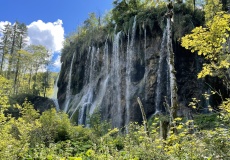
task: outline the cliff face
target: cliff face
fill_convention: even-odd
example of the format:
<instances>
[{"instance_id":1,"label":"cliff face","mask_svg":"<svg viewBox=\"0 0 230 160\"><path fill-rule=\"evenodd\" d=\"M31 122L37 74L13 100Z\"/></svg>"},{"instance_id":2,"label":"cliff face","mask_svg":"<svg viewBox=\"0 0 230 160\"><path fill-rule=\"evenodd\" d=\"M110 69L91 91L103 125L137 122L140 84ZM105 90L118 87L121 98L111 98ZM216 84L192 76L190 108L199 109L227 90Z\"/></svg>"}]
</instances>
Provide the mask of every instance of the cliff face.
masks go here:
<instances>
[{"instance_id":1,"label":"cliff face","mask_svg":"<svg viewBox=\"0 0 230 160\"><path fill-rule=\"evenodd\" d=\"M152 30L148 27L141 28L137 24L135 16L132 26L127 33L121 31L114 34L112 39L107 39L99 43L93 43L83 50L78 47L72 47L71 54L62 59L62 66L59 78L58 85L59 89L58 94L58 99L60 108L69 114L71 119L81 124L87 125L91 116L95 113L100 112L102 120L110 120L113 127L121 127L127 124L131 121L142 121L141 112L137 100L139 96L144 106L147 119L157 111L165 112L164 102L167 101L169 77L167 69L167 59L164 55L164 50L166 46L166 42L164 36L164 29L159 28ZM204 86L202 82L197 80L196 76L201 67L201 60L181 47L175 40L173 46L174 46L176 75L178 90L178 98L180 106L187 106L192 97L197 98L201 96ZM174 29L174 35L178 35L180 32ZM175 19L178 20L178 15ZM173 25L176 27L177 23Z\"/></svg>"}]
</instances>

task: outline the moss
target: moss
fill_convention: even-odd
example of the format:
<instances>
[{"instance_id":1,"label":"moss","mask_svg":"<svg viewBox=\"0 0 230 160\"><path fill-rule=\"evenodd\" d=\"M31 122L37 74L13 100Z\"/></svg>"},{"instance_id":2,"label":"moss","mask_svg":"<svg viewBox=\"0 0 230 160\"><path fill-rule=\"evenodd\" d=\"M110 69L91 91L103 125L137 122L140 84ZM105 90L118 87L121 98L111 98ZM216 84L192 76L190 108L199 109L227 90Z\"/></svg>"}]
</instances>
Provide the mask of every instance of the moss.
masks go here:
<instances>
[{"instance_id":1,"label":"moss","mask_svg":"<svg viewBox=\"0 0 230 160\"><path fill-rule=\"evenodd\" d=\"M220 119L219 114L213 113L211 114L205 114L195 115L194 118L194 122L196 126L197 124L198 129L208 129L208 130L216 128L218 125L219 127Z\"/></svg>"},{"instance_id":2,"label":"moss","mask_svg":"<svg viewBox=\"0 0 230 160\"><path fill-rule=\"evenodd\" d=\"M55 105L51 99L45 97L37 96L30 94L18 94L20 95L15 95L10 97L9 100L11 106L15 105L16 104L22 105L25 101L25 99L26 99L33 104L35 109L39 111L41 113L45 111L54 107L55 107ZM19 110L14 108L15 107L10 107L6 113L8 114L12 114L15 117L19 117Z\"/></svg>"},{"instance_id":3,"label":"moss","mask_svg":"<svg viewBox=\"0 0 230 160\"><path fill-rule=\"evenodd\" d=\"M78 124L79 110L77 110L72 116L71 120L70 118L71 122L71 123L76 124ZM80 106L79 108L81 108Z\"/></svg>"}]
</instances>

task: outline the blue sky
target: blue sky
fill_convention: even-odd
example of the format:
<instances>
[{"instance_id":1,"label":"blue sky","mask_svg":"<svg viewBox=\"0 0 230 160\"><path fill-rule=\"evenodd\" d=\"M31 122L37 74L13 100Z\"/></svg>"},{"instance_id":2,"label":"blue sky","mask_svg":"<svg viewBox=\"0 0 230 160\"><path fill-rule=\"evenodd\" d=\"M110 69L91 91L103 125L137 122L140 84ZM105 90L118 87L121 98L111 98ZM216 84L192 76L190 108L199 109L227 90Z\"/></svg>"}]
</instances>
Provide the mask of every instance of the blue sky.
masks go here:
<instances>
[{"instance_id":1,"label":"blue sky","mask_svg":"<svg viewBox=\"0 0 230 160\"><path fill-rule=\"evenodd\" d=\"M76 30L77 26L81 25L88 17L88 13L94 12L98 15L102 16L111 9L112 9L113 5L112 4L113 0L57 0L1 0L0 17L0 30L6 22L14 23L16 20L25 23L28 27L28 33L31 44L39 44L44 45L54 54L53 60L56 61L56 67L59 67L58 58L60 58L60 50L62 46L62 42L65 36L72 32Z\"/></svg>"}]
</instances>

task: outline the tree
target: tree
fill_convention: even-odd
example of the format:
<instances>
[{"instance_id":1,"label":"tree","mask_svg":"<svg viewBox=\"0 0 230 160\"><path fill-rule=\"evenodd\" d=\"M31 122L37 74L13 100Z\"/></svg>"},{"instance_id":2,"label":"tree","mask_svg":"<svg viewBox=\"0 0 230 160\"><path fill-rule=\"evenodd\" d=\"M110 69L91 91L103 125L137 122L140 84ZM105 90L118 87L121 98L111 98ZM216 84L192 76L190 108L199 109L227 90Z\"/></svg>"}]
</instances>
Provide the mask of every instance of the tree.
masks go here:
<instances>
[{"instance_id":1,"label":"tree","mask_svg":"<svg viewBox=\"0 0 230 160\"><path fill-rule=\"evenodd\" d=\"M0 75L0 85L1 83L0 88L0 113L3 113L2 109L5 107L2 107L8 103L8 96L10 95L11 91L11 81Z\"/></svg>"},{"instance_id":2,"label":"tree","mask_svg":"<svg viewBox=\"0 0 230 160\"><path fill-rule=\"evenodd\" d=\"M16 39L18 40L16 44L18 49L19 49L16 53L15 57L16 59L15 69L14 84L14 93L17 94L18 90L18 85L17 87L18 83L19 79L18 79L20 67L22 65L20 64L21 58L21 53L20 51L23 47L25 43L23 42L26 40L24 40L27 34L27 29L26 25L22 23L23 24L19 24L18 29L19 29L18 36L20 38Z\"/></svg>"},{"instance_id":3,"label":"tree","mask_svg":"<svg viewBox=\"0 0 230 160\"><path fill-rule=\"evenodd\" d=\"M84 21L84 26L87 30L92 31L96 29L96 27L97 29L100 23L98 18L97 18L95 13L91 13L90 12L89 17L88 19Z\"/></svg>"},{"instance_id":4,"label":"tree","mask_svg":"<svg viewBox=\"0 0 230 160\"><path fill-rule=\"evenodd\" d=\"M197 51L199 55L204 57L207 61L207 62L203 64L203 67L201 71L198 75L198 78L202 78L208 75L211 76L216 76L221 78L224 79L226 86L230 85L229 84L229 76L230 76L228 71L230 66L230 58L229 41L230 25L229 27L230 21L230 16L228 13L224 12L218 12L214 17L214 18L206 23L206 27L197 27L191 31L193 32L183 37L182 36L182 41L181 45L187 49L189 49L193 52Z\"/></svg>"},{"instance_id":5,"label":"tree","mask_svg":"<svg viewBox=\"0 0 230 160\"><path fill-rule=\"evenodd\" d=\"M51 78L50 71L48 70L45 71L47 72L41 72L37 75L37 79L39 83L37 86L37 88L43 97L46 97L47 95L47 90L50 86L50 82L49 84Z\"/></svg>"},{"instance_id":6,"label":"tree","mask_svg":"<svg viewBox=\"0 0 230 160\"><path fill-rule=\"evenodd\" d=\"M27 26L23 23L16 22L12 25L8 24L4 27L3 31L3 35L0 42L0 58L1 56L0 65L0 73L2 76L4 72L7 79L13 80L13 94L24 93L31 93L31 83L33 80L33 86L32 93L39 95L39 91L37 87L40 85L42 89L40 89L43 93L44 97L46 94L46 90L48 86L48 74L49 76L48 68L50 56L48 50L44 46L38 45L34 45L26 46L27 30ZM44 80L38 86L37 81L37 73L40 71L47 71L42 78Z\"/></svg>"},{"instance_id":7,"label":"tree","mask_svg":"<svg viewBox=\"0 0 230 160\"><path fill-rule=\"evenodd\" d=\"M15 77L14 81L16 81L15 89L15 94L20 93L18 92L24 93L28 93L28 92L30 88L30 83L28 79L28 76L31 70L31 75L32 73L32 68L31 66L33 61L32 56L33 55L25 50L22 49L17 52L17 57L15 57L19 60L16 62L18 62L17 66L18 70L17 72L19 72L17 78ZM31 76L32 78L32 75Z\"/></svg>"},{"instance_id":8,"label":"tree","mask_svg":"<svg viewBox=\"0 0 230 160\"><path fill-rule=\"evenodd\" d=\"M2 40L0 45L1 55L1 65L0 72L3 72L4 68L4 66L6 71L6 66L8 67L7 70L7 78L10 79L14 79L14 85L13 83L14 93L17 93L17 85L20 67L20 52L18 52L19 50L23 48L25 44L25 40L27 36L27 28L25 24L23 23L16 22L12 25L8 24L4 26ZM5 65L5 62L7 62L7 65Z\"/></svg>"},{"instance_id":9,"label":"tree","mask_svg":"<svg viewBox=\"0 0 230 160\"><path fill-rule=\"evenodd\" d=\"M212 20L216 14L222 10L222 5L220 1L221 0L206 0L206 4L204 8L205 14L205 21L207 22Z\"/></svg>"},{"instance_id":10,"label":"tree","mask_svg":"<svg viewBox=\"0 0 230 160\"><path fill-rule=\"evenodd\" d=\"M49 53L47 49L43 46L39 45L30 45L28 48L28 53L29 51L32 55L32 66L30 74L30 78L31 80L32 72L34 73L33 77L32 77L34 82L33 85L33 94L38 95L39 95L39 91L37 87L37 75L39 70L41 71L45 71L47 69L46 67L48 63L49 59Z\"/></svg>"},{"instance_id":11,"label":"tree","mask_svg":"<svg viewBox=\"0 0 230 160\"><path fill-rule=\"evenodd\" d=\"M170 1L167 5L168 10L166 14L165 15L167 19L167 24L166 28L167 32L167 59L169 70L169 79L170 85L169 83L170 93L170 103L168 107L168 111L170 112L170 125L172 125L174 120L177 116L178 101L177 100L177 86L175 73L176 73L175 69L174 56L172 42L172 23L171 19L173 16L173 8L172 1ZM176 131L176 129L174 129L174 134ZM166 105L168 105L167 103ZM165 136L164 138L166 138Z\"/></svg>"},{"instance_id":12,"label":"tree","mask_svg":"<svg viewBox=\"0 0 230 160\"><path fill-rule=\"evenodd\" d=\"M9 50L10 40L12 29L10 24L9 23L5 25L3 30L2 33L3 31L3 36L2 36L0 44L1 54L1 62L0 73L4 72L3 71L4 63L5 63L6 55L8 54Z\"/></svg>"},{"instance_id":13,"label":"tree","mask_svg":"<svg viewBox=\"0 0 230 160\"><path fill-rule=\"evenodd\" d=\"M12 67L13 63L15 56L14 58L16 48L16 44L15 46L17 35L18 29L17 30L18 24L18 22L16 22L13 26L11 37L11 42L9 50L10 50L9 56L8 69L7 77L8 79L11 78Z\"/></svg>"}]
</instances>

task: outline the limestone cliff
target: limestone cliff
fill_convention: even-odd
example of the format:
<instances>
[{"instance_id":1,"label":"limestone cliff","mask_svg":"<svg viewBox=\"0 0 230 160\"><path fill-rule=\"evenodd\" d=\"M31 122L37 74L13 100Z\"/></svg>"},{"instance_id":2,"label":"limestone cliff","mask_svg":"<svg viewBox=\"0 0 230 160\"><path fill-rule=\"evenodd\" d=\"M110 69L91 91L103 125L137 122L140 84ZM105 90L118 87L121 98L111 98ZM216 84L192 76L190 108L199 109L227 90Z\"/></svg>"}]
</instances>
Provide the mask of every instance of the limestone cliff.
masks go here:
<instances>
[{"instance_id":1,"label":"limestone cliff","mask_svg":"<svg viewBox=\"0 0 230 160\"><path fill-rule=\"evenodd\" d=\"M77 41L71 42L70 46L63 49L62 58L62 66L58 83L59 90L58 97L60 108L69 114L70 118L80 124L88 125L90 117L96 112L100 112L102 120L110 120L113 127L121 127L127 124L131 121L142 121L141 112L137 102L139 96L144 106L145 112L148 118L155 113L157 109L162 112L165 112L164 103L168 96L167 87L168 80L167 67L167 59L163 56L166 43L164 39L164 32L165 24L164 15L162 15L161 21L154 19L152 21L153 27L142 22L141 17L137 15L130 18L131 24L127 31L121 30L114 26L114 32L109 35L105 30L92 36L97 36L97 41L91 41L88 46L83 42ZM190 31L196 25L200 25L201 21L197 21L197 14L192 15L184 10L178 8L174 11L173 36L173 47L175 55L175 61L176 77L178 89L178 98L180 106L187 106L192 97L201 97L202 92L206 89L204 84L201 80L197 80L197 74L201 67L201 59L182 48L178 42L179 38Z\"/></svg>"}]
</instances>

